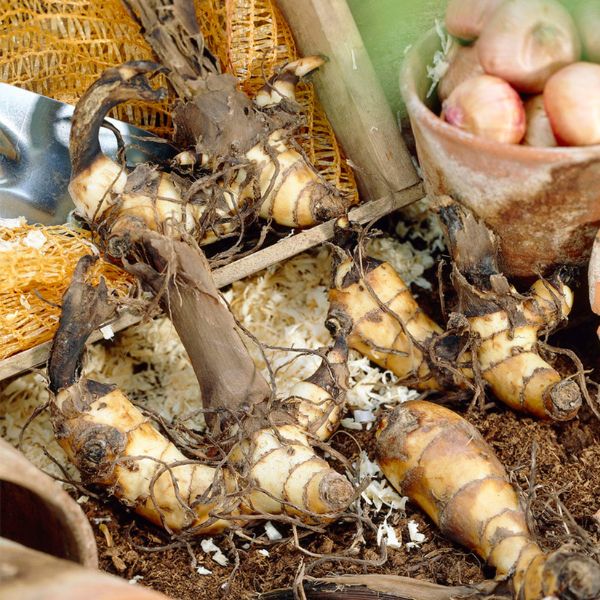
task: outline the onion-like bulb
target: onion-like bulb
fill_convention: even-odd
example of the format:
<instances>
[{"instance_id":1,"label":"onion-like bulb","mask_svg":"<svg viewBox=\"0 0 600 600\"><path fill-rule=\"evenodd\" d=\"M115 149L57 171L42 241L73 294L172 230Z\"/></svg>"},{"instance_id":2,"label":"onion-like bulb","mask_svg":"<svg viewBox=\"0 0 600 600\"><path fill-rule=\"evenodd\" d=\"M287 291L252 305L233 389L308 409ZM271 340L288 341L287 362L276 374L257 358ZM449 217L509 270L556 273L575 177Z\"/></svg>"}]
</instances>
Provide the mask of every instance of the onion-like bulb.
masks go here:
<instances>
[{"instance_id":1,"label":"onion-like bulb","mask_svg":"<svg viewBox=\"0 0 600 600\"><path fill-rule=\"evenodd\" d=\"M444 75L440 80L438 88L438 96L441 101L445 100L457 86L466 80L472 77L484 74L483 68L479 62L476 46L463 46L459 44L455 44L452 49L448 58L449 65Z\"/></svg>"},{"instance_id":2,"label":"onion-like bulb","mask_svg":"<svg viewBox=\"0 0 600 600\"><path fill-rule=\"evenodd\" d=\"M575 20L583 47L585 57L592 62L600 62L600 4L599 0L588 0L587 2L579 6L575 12Z\"/></svg>"},{"instance_id":3,"label":"onion-like bulb","mask_svg":"<svg viewBox=\"0 0 600 600\"><path fill-rule=\"evenodd\" d=\"M476 39L480 34L485 25L491 16L503 0L450 0L446 10L445 21L446 29L452 35L462 40L469 41Z\"/></svg>"},{"instance_id":4,"label":"onion-like bulb","mask_svg":"<svg viewBox=\"0 0 600 600\"><path fill-rule=\"evenodd\" d=\"M579 60L581 51L579 38L572 18L565 8L555 0L507 0L494 13L482 32L477 44L480 61L486 73L503 78L519 91L529 93L541 93L547 80L554 72L566 65Z\"/></svg>"},{"instance_id":5,"label":"onion-like bulb","mask_svg":"<svg viewBox=\"0 0 600 600\"><path fill-rule=\"evenodd\" d=\"M544 93L544 105L554 133L559 142L566 145L577 146L600 144L600 65L586 62L578 62L562 69L553 75L547 82Z\"/></svg>"},{"instance_id":6,"label":"onion-like bulb","mask_svg":"<svg viewBox=\"0 0 600 600\"><path fill-rule=\"evenodd\" d=\"M553 147L557 146L557 141L555 137L547 114L544 107L544 98L542 93L531 98L524 103L527 127L525 135L522 144L537 147Z\"/></svg>"},{"instance_id":7,"label":"onion-like bulb","mask_svg":"<svg viewBox=\"0 0 600 600\"><path fill-rule=\"evenodd\" d=\"M500 78L488 75L481 75L469 79L457 86L446 100L442 103L442 118L452 125L475 135L491 140L504 143L518 144L524 136L526 127L525 114L523 104L518 94L510 85Z\"/></svg>"}]
</instances>

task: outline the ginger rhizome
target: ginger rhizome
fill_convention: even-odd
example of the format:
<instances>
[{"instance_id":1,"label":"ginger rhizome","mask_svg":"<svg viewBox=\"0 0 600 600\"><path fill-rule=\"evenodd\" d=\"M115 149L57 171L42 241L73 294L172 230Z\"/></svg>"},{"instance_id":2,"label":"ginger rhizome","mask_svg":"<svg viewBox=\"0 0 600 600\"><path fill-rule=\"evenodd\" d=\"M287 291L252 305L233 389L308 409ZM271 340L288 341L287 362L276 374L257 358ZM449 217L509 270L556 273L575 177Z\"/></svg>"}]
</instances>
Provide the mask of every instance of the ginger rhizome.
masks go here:
<instances>
[{"instance_id":1,"label":"ginger rhizome","mask_svg":"<svg viewBox=\"0 0 600 600\"><path fill-rule=\"evenodd\" d=\"M443 202L439 212L447 234L447 240L453 259L452 280L458 294L458 321L466 320L465 328L470 339L471 350L481 376L489 385L495 396L513 409L540 417L566 421L576 415L582 403L581 389L573 379L565 379L538 352L538 340L541 335L548 333L567 318L573 303L573 291L561 280L560 270L548 279L538 279L525 295L518 294L498 269L498 245L493 233L470 212L453 202Z\"/></svg>"},{"instance_id":2,"label":"ginger rhizome","mask_svg":"<svg viewBox=\"0 0 600 600\"><path fill-rule=\"evenodd\" d=\"M573 301L573 294L557 272L553 277L536 281L525 296L518 294L499 271L497 264L497 245L493 234L470 214L455 204L449 204L439 210L445 224L453 257L453 282L457 290L459 303L446 332L426 315L393 267L365 255L346 218L338 218L332 284L329 292L330 310L344 313L352 325L348 344L382 367L391 370L402 380L408 380L419 389L437 391L452 387L487 383L495 397L514 409L543 418L566 420L575 417L581 405L581 391L575 380L564 378L538 352L538 338L553 329L569 315Z\"/></svg>"},{"instance_id":3,"label":"ginger rhizome","mask_svg":"<svg viewBox=\"0 0 600 600\"><path fill-rule=\"evenodd\" d=\"M503 467L492 450L474 427L453 411L426 401L408 401L383 418L377 431L377 457L382 470L394 487L419 505L448 537L474 551L495 569L497 580L510 579L515 599L521 600L541 600L546 597L561 600L591 600L600 597L600 566L582 554L562 549L552 553L545 553L535 541L528 528L524 511Z\"/></svg>"},{"instance_id":4,"label":"ginger rhizome","mask_svg":"<svg viewBox=\"0 0 600 600\"><path fill-rule=\"evenodd\" d=\"M109 300L105 285L93 286L85 282L86 271L95 258L87 256L80 260L69 288L64 297L60 325L54 340L49 366L52 419L58 441L80 471L85 482L104 486L122 502L151 521L171 532L184 532L189 535L214 533L245 522L244 515L259 517L286 514L302 521L331 520L348 506L354 495L353 485L316 453L312 441L326 440L336 427L343 411L347 381L347 350L344 327L338 322L332 322L336 336L335 344L324 355L323 362L311 377L297 385L290 399L274 401L269 397L253 398L253 406L230 420L223 445L224 459L203 462L186 456L117 388L81 377L81 360L87 336L98 326L114 315L115 307ZM235 377L227 368L221 368L221 378Z\"/></svg>"},{"instance_id":5,"label":"ginger rhizome","mask_svg":"<svg viewBox=\"0 0 600 600\"><path fill-rule=\"evenodd\" d=\"M440 390L453 381L452 375L439 367L432 358L432 346L442 334L442 328L426 315L400 276L389 263L379 261L363 254L357 242L357 233L346 218L337 219L334 244L332 284L329 291L330 314L344 314L352 326L348 341L350 347L358 351L383 368L391 370L403 381L408 380L419 389Z\"/></svg>"},{"instance_id":6,"label":"ginger rhizome","mask_svg":"<svg viewBox=\"0 0 600 600\"><path fill-rule=\"evenodd\" d=\"M170 79L181 98L173 114L175 145L183 151L174 158L170 171L159 165L141 164L131 171L102 154L98 141L99 129L108 111L120 103L130 99L157 101L165 96L167 90L151 88L148 77L164 68L150 61L135 61L106 71L82 96L75 110L70 142L72 177L69 189L79 214L89 222L106 229L113 235L123 235L134 226L141 226L170 235L192 234L200 243L211 243L224 236L238 235L256 215L291 227L307 227L343 213L348 205L337 191L326 184L293 145L291 137L299 122L295 100L295 83L324 62L320 57L307 57L284 66L269 83L270 102L264 103L264 89L257 104L237 89L234 76L222 74L208 58L200 63L190 57L190 74L184 79L174 66L187 59L173 53L178 44L169 42L168 34L151 37L158 55L164 59ZM152 11L145 7L141 19L151 18ZM180 29L172 29L169 34L181 33ZM162 19L160 26L167 29Z\"/></svg>"},{"instance_id":7,"label":"ginger rhizome","mask_svg":"<svg viewBox=\"0 0 600 600\"><path fill-rule=\"evenodd\" d=\"M107 253L121 262L151 293L172 321L188 353L199 382L209 425L214 432L221 432L221 420L238 411L252 412L272 392L247 353L228 308L224 305L210 273L208 261L197 245L218 237L239 225L243 234L244 219L257 212L258 206L268 207L269 217L280 212L280 200L286 200L297 225L311 211L326 218L345 209L337 193L330 192L328 206L320 192L331 191L324 183L315 184L315 174L299 153L293 160L284 140L288 119L286 110L293 102L293 86L297 78L319 66L323 59L310 56L287 65L268 83L282 98L273 108L257 109L248 97L236 89L234 77L219 73L213 58L203 46L191 3L183 1L177 14L161 8L160 0L141 3L129 2L168 73L169 80L181 99L174 113L175 139L187 148L177 159L171 172L145 163L130 173L101 153L98 143L98 130L108 108L131 97L153 100L164 92L152 88L147 77L159 68L155 63L134 62L109 70L85 93L75 109L71 138L72 178L70 188L79 211L99 234ZM308 182L296 197L289 186L302 180ZM248 159L247 152L265 151L263 158ZM241 199L247 192L252 194L252 200ZM195 48L197 53L183 51Z\"/></svg>"}]
</instances>

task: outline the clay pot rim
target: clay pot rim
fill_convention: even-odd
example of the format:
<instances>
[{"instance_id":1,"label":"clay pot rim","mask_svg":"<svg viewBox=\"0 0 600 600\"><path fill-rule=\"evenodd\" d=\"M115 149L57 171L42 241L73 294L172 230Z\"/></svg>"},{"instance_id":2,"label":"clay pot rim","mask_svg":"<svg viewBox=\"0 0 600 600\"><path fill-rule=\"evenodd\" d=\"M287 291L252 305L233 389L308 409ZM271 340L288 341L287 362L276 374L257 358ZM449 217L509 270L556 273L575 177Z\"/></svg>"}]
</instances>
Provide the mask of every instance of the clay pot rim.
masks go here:
<instances>
[{"instance_id":1,"label":"clay pot rim","mask_svg":"<svg viewBox=\"0 0 600 600\"><path fill-rule=\"evenodd\" d=\"M35 495L43 503L54 512L63 524L70 528L69 534L77 554L72 560L76 560L85 567L98 568L98 556L96 542L92 528L87 518L78 503L61 487L59 483L43 472L28 460L26 456L0 437L0 481L4 481L20 487Z\"/></svg>"},{"instance_id":2,"label":"clay pot rim","mask_svg":"<svg viewBox=\"0 0 600 600\"><path fill-rule=\"evenodd\" d=\"M411 119L417 119L427 122L429 128L435 131L437 135L450 139L458 143L471 146L483 153L529 162L551 163L566 160L582 161L592 158L597 158L600 153L600 144L585 146L536 147L517 144L502 143L486 139L464 131L445 122L428 107L421 98L417 86L417 70L422 70L423 61L428 54L427 49L432 48L439 39L438 32L433 28L423 34L408 51L402 63L400 71L400 91Z\"/></svg>"}]
</instances>

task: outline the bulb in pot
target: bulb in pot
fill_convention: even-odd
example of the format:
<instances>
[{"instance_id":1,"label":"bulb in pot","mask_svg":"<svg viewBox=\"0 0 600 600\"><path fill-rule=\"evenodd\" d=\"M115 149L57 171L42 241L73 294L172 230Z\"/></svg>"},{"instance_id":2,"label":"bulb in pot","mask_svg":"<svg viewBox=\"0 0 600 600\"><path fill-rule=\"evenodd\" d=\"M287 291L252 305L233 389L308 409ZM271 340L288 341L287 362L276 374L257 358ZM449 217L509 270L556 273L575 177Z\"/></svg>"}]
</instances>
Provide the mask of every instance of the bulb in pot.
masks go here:
<instances>
[{"instance_id":1,"label":"bulb in pot","mask_svg":"<svg viewBox=\"0 0 600 600\"><path fill-rule=\"evenodd\" d=\"M544 105L544 98L542 94L538 94L525 102L524 104L526 119L526 132L522 144L537 147L554 147L558 145L547 114Z\"/></svg>"},{"instance_id":2,"label":"bulb in pot","mask_svg":"<svg viewBox=\"0 0 600 600\"><path fill-rule=\"evenodd\" d=\"M585 57L592 62L600 62L600 4L599 0L589 0L578 7L575 13L575 20L583 47Z\"/></svg>"},{"instance_id":3,"label":"bulb in pot","mask_svg":"<svg viewBox=\"0 0 600 600\"><path fill-rule=\"evenodd\" d=\"M506 82L500 78L488 75L480 75L469 79L458 85L443 103L441 117L450 124L472 134L491 140L503 143L518 144L524 136L526 127L525 113L522 101L517 92Z\"/></svg>"},{"instance_id":4,"label":"bulb in pot","mask_svg":"<svg viewBox=\"0 0 600 600\"><path fill-rule=\"evenodd\" d=\"M438 95L441 101L446 99L456 87L464 81L475 76L485 74L479 62L476 46L463 46L455 44L448 58L449 65L444 75L440 80L438 88Z\"/></svg>"},{"instance_id":5,"label":"bulb in pot","mask_svg":"<svg viewBox=\"0 0 600 600\"><path fill-rule=\"evenodd\" d=\"M544 92L544 105L553 130L556 137L561 144L573 146L582 146L596 144L600 144L600 64L585 62L578 62L563 68L552 76L547 82Z\"/></svg>"},{"instance_id":6,"label":"bulb in pot","mask_svg":"<svg viewBox=\"0 0 600 600\"><path fill-rule=\"evenodd\" d=\"M503 78L519 91L527 93L538 93L543 91L545 83L550 76L564 66L580 59L581 46L574 22L567 10L557 0L507 0L494 13L482 32L477 44L479 59L486 73Z\"/></svg>"},{"instance_id":7,"label":"bulb in pot","mask_svg":"<svg viewBox=\"0 0 600 600\"><path fill-rule=\"evenodd\" d=\"M504 0L449 0L445 16L445 23L447 31L452 35L462 40L469 41L476 39L491 16L502 2Z\"/></svg>"}]
</instances>

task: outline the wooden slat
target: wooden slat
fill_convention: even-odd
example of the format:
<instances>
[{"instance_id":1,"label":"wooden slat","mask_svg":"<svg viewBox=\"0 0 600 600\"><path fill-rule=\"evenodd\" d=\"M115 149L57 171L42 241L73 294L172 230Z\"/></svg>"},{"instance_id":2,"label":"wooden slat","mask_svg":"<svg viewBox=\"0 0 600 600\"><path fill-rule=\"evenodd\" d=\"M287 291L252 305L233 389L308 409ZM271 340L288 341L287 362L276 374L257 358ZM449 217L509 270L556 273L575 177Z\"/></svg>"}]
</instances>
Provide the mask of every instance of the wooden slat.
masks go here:
<instances>
[{"instance_id":1,"label":"wooden slat","mask_svg":"<svg viewBox=\"0 0 600 600\"><path fill-rule=\"evenodd\" d=\"M318 245L332 237L334 220L332 220L284 239L247 257L241 259L214 271L213 275L219 289ZM355 222L366 223L384 216L423 197L424 193L422 184L417 184L402 191L359 206L350 211L349 218ZM46 342L0 361L0 381L41 365L48 359L51 342ZM142 318L125 312L118 320L111 324L113 330L117 332L139 322ZM91 343L100 339L102 335L97 331L90 338Z\"/></svg>"},{"instance_id":2,"label":"wooden slat","mask_svg":"<svg viewBox=\"0 0 600 600\"><path fill-rule=\"evenodd\" d=\"M21 373L44 364L48 359L52 341L48 341L34 347L16 354L0 361L0 381ZM142 319L139 316L124 312L117 320L111 323L112 331L117 332L137 323ZM102 334L99 330L90 335L89 342L92 343L104 338Z\"/></svg>"},{"instance_id":3,"label":"wooden slat","mask_svg":"<svg viewBox=\"0 0 600 600\"><path fill-rule=\"evenodd\" d=\"M310 78L315 84L318 96L345 152L354 168L361 195L364 199L373 200L381 197L389 190L401 190L418 182L418 177L400 133L400 129L388 104L346 0L276 0L291 28L302 55L322 54L329 60Z\"/></svg>"},{"instance_id":4,"label":"wooden slat","mask_svg":"<svg viewBox=\"0 0 600 600\"><path fill-rule=\"evenodd\" d=\"M223 287L235 281L239 280L318 245L329 239L333 236L334 219L282 240L271 246L214 271L213 275L218 287ZM351 221L363 224L379 218L424 197L423 185L419 183L404 190L364 204L357 207L350 211L348 215Z\"/></svg>"}]
</instances>

